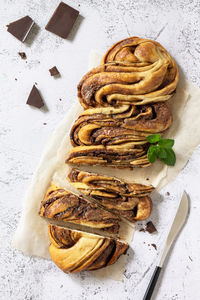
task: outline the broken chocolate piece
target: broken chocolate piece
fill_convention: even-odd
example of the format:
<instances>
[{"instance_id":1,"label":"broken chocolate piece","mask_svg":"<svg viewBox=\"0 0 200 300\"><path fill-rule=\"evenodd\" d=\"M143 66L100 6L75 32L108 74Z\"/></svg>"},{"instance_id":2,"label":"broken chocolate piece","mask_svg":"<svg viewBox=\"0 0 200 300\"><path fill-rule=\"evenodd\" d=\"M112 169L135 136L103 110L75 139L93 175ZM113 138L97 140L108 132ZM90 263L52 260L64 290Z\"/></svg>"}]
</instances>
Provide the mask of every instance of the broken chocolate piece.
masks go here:
<instances>
[{"instance_id":1,"label":"broken chocolate piece","mask_svg":"<svg viewBox=\"0 0 200 300\"><path fill-rule=\"evenodd\" d=\"M150 245L155 248L156 251L157 249L156 243L155 245L154 243Z\"/></svg>"},{"instance_id":2,"label":"broken chocolate piece","mask_svg":"<svg viewBox=\"0 0 200 300\"><path fill-rule=\"evenodd\" d=\"M24 17L7 25L7 31L17 38L19 40L22 42L24 42L28 35L30 31L34 24L34 22L29 16L25 16L27 17Z\"/></svg>"},{"instance_id":3,"label":"broken chocolate piece","mask_svg":"<svg viewBox=\"0 0 200 300\"><path fill-rule=\"evenodd\" d=\"M153 233L157 231L157 230L154 225L150 220L146 225L146 231L150 232L148 233Z\"/></svg>"},{"instance_id":4,"label":"broken chocolate piece","mask_svg":"<svg viewBox=\"0 0 200 300\"><path fill-rule=\"evenodd\" d=\"M26 104L28 104L35 107L40 108L45 105L44 104L44 103L42 98L38 90L34 84L33 87L30 93L27 101Z\"/></svg>"},{"instance_id":5,"label":"broken chocolate piece","mask_svg":"<svg viewBox=\"0 0 200 300\"><path fill-rule=\"evenodd\" d=\"M55 11L45 28L47 30L63 38L67 38L79 14L79 12L75 9L62 2L61 2Z\"/></svg>"},{"instance_id":6,"label":"broken chocolate piece","mask_svg":"<svg viewBox=\"0 0 200 300\"><path fill-rule=\"evenodd\" d=\"M25 52L18 52L18 53L22 59L26 59L27 57Z\"/></svg>"},{"instance_id":7,"label":"broken chocolate piece","mask_svg":"<svg viewBox=\"0 0 200 300\"><path fill-rule=\"evenodd\" d=\"M138 231L141 232L145 232L145 230L146 229L142 228Z\"/></svg>"},{"instance_id":8,"label":"broken chocolate piece","mask_svg":"<svg viewBox=\"0 0 200 300\"><path fill-rule=\"evenodd\" d=\"M53 67L50 69L49 70L51 76L56 76L60 75L60 73L55 65L54 67Z\"/></svg>"}]
</instances>

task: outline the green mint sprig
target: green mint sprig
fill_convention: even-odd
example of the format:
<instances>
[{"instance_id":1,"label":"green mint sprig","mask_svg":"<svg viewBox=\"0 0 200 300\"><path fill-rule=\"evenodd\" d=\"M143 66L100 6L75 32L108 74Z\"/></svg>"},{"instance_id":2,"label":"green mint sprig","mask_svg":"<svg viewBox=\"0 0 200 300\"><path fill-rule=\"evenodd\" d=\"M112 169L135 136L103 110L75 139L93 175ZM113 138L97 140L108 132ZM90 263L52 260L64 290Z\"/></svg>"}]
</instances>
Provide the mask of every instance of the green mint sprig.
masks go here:
<instances>
[{"instance_id":1,"label":"green mint sprig","mask_svg":"<svg viewBox=\"0 0 200 300\"><path fill-rule=\"evenodd\" d=\"M174 140L172 139L168 139L162 138L160 134L153 134L146 137L147 141L151 144L148 150L147 155L148 159L150 163L154 163L158 158L164 163L169 166L174 166L176 161L176 156L172 148L174 144Z\"/></svg>"}]
</instances>

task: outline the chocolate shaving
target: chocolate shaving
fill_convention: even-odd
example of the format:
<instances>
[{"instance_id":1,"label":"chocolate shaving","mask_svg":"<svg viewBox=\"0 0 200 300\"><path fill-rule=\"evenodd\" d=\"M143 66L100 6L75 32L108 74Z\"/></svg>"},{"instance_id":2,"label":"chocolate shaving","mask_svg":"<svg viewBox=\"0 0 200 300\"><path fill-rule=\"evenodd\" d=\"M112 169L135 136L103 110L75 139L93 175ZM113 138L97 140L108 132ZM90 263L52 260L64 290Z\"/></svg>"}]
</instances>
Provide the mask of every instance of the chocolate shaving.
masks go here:
<instances>
[{"instance_id":1,"label":"chocolate shaving","mask_svg":"<svg viewBox=\"0 0 200 300\"><path fill-rule=\"evenodd\" d=\"M22 59L26 59L27 57L25 52L18 52L18 53Z\"/></svg>"},{"instance_id":2,"label":"chocolate shaving","mask_svg":"<svg viewBox=\"0 0 200 300\"><path fill-rule=\"evenodd\" d=\"M7 31L13 35L15 37L22 42L24 42L28 35L30 31L34 24L34 21L28 16L26 16L22 18L7 25Z\"/></svg>"},{"instance_id":3,"label":"chocolate shaving","mask_svg":"<svg viewBox=\"0 0 200 300\"><path fill-rule=\"evenodd\" d=\"M56 76L60 75L60 73L55 65L54 67L53 67L50 69L49 70L51 76Z\"/></svg>"},{"instance_id":4,"label":"chocolate shaving","mask_svg":"<svg viewBox=\"0 0 200 300\"><path fill-rule=\"evenodd\" d=\"M40 108L45 105L44 104L44 103L42 98L40 94L38 89L37 89L35 85L33 85L33 87L30 93L27 101L26 104L28 104L35 107Z\"/></svg>"},{"instance_id":5,"label":"chocolate shaving","mask_svg":"<svg viewBox=\"0 0 200 300\"><path fill-rule=\"evenodd\" d=\"M79 12L75 9L62 2L58 5L58 6L45 28L47 30L63 38L67 38L79 14Z\"/></svg>"},{"instance_id":6,"label":"chocolate shaving","mask_svg":"<svg viewBox=\"0 0 200 300\"><path fill-rule=\"evenodd\" d=\"M150 234L156 232L157 230L154 225L150 220L146 225L146 231L150 233Z\"/></svg>"}]
</instances>

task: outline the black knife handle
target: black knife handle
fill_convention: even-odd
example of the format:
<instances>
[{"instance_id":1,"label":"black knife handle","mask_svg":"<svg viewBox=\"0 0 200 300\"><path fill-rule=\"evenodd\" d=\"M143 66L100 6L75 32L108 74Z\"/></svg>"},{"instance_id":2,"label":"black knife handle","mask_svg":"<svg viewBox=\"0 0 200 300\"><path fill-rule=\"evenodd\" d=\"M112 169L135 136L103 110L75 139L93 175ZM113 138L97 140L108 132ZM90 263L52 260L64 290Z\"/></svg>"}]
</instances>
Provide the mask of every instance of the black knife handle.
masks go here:
<instances>
[{"instance_id":1,"label":"black knife handle","mask_svg":"<svg viewBox=\"0 0 200 300\"><path fill-rule=\"evenodd\" d=\"M157 266L156 267L150 281L145 294L143 300L150 300L157 282L161 269L161 267Z\"/></svg>"}]
</instances>

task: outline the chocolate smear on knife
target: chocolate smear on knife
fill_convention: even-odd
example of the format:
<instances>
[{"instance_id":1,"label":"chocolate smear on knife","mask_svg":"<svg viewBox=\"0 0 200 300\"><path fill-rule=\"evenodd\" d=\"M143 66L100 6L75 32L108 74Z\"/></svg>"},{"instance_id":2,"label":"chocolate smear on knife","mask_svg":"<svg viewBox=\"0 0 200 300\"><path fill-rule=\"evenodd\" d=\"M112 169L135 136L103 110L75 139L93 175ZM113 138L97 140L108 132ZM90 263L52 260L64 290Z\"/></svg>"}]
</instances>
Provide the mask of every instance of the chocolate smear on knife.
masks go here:
<instances>
[{"instance_id":1,"label":"chocolate smear on knife","mask_svg":"<svg viewBox=\"0 0 200 300\"><path fill-rule=\"evenodd\" d=\"M153 233L157 231L157 230L154 225L150 220L146 225L146 227L145 231L150 232L148 233Z\"/></svg>"},{"instance_id":2,"label":"chocolate smear on knife","mask_svg":"<svg viewBox=\"0 0 200 300\"><path fill-rule=\"evenodd\" d=\"M22 18L13 22L8 25L7 26L7 31L13 35L15 37L22 42L24 42L28 35L31 29L35 23L34 22L29 16L26 16Z\"/></svg>"},{"instance_id":3,"label":"chocolate smear on knife","mask_svg":"<svg viewBox=\"0 0 200 300\"><path fill-rule=\"evenodd\" d=\"M60 73L55 65L54 67L53 67L50 69L49 70L51 76L59 76L60 74Z\"/></svg>"},{"instance_id":4,"label":"chocolate smear on knife","mask_svg":"<svg viewBox=\"0 0 200 300\"><path fill-rule=\"evenodd\" d=\"M27 57L25 52L18 52L19 56L23 59L26 59Z\"/></svg>"},{"instance_id":5,"label":"chocolate smear on knife","mask_svg":"<svg viewBox=\"0 0 200 300\"><path fill-rule=\"evenodd\" d=\"M75 9L62 2L61 2L50 19L48 23L45 28L47 30L63 38L67 38L79 14L79 12Z\"/></svg>"},{"instance_id":6,"label":"chocolate smear on knife","mask_svg":"<svg viewBox=\"0 0 200 300\"><path fill-rule=\"evenodd\" d=\"M37 89L35 85L33 85L33 87L30 93L27 101L26 104L33 106L37 108L42 108L40 107L44 106L44 104L43 100L40 94L38 89Z\"/></svg>"}]
</instances>

